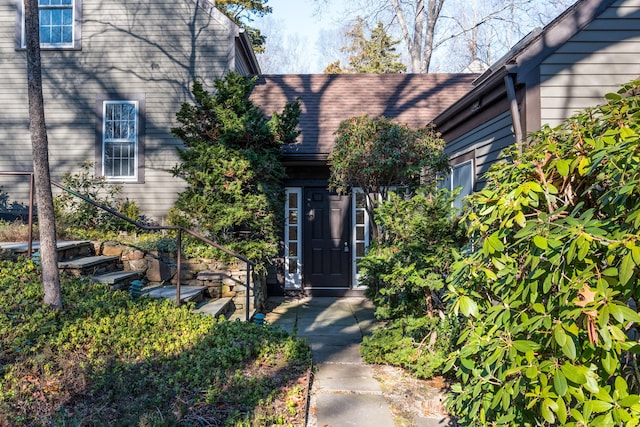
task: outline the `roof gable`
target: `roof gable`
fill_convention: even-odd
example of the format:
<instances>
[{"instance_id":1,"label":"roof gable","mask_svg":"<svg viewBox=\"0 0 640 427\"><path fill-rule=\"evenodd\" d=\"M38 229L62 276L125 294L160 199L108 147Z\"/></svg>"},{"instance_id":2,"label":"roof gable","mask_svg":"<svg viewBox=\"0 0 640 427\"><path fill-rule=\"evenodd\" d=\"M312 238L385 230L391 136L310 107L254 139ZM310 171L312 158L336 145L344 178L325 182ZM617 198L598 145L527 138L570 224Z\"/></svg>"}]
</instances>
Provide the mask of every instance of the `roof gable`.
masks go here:
<instances>
[{"instance_id":1,"label":"roof gable","mask_svg":"<svg viewBox=\"0 0 640 427\"><path fill-rule=\"evenodd\" d=\"M477 74L318 74L294 75L264 75L259 77L251 96L253 102L269 115L276 111L281 111L286 103L299 98L301 105L299 128L302 132L296 144L285 148L285 152L292 155L326 158L332 149L336 131L342 121L355 116L368 115L373 118L383 116L404 123L413 128L423 127L469 90Z\"/></svg>"}]
</instances>

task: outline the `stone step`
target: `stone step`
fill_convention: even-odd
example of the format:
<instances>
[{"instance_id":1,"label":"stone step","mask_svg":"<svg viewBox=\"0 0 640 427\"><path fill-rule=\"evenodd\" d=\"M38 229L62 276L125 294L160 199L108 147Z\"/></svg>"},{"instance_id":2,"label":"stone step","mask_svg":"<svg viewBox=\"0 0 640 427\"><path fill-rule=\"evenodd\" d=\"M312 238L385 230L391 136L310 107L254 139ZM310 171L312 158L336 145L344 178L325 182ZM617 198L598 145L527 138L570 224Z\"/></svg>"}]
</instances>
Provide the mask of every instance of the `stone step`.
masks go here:
<instances>
[{"instance_id":1,"label":"stone step","mask_svg":"<svg viewBox=\"0 0 640 427\"><path fill-rule=\"evenodd\" d=\"M223 316L227 319L234 311L234 307L233 302L231 298L220 298L213 300L209 300L197 306L193 311L196 313L213 316L213 317L218 318L219 316Z\"/></svg>"},{"instance_id":2,"label":"stone step","mask_svg":"<svg viewBox=\"0 0 640 427\"><path fill-rule=\"evenodd\" d=\"M231 316L229 316L229 320L231 321L235 321L237 320L242 321L246 321L246 311L242 308L237 308ZM249 319L251 320L256 312L256 310L252 308L249 311Z\"/></svg>"},{"instance_id":3,"label":"stone step","mask_svg":"<svg viewBox=\"0 0 640 427\"><path fill-rule=\"evenodd\" d=\"M127 289L131 281L142 278L144 273L142 269L137 271L115 271L93 276L92 281L96 283L102 283L110 285L112 290L116 290Z\"/></svg>"},{"instance_id":4,"label":"stone step","mask_svg":"<svg viewBox=\"0 0 640 427\"><path fill-rule=\"evenodd\" d=\"M75 241L61 241L57 241L58 259L63 260L69 259L77 257L90 255L94 253L94 248L92 242L83 240ZM18 255L26 255L28 248L28 242L0 242L0 249L5 250ZM32 244L32 250L35 252L40 249L40 242L35 240Z\"/></svg>"},{"instance_id":5,"label":"stone step","mask_svg":"<svg viewBox=\"0 0 640 427\"><path fill-rule=\"evenodd\" d=\"M60 269L73 275L78 277L83 276L92 276L120 270L118 264L121 258L117 256L85 256L59 262L58 265Z\"/></svg>"},{"instance_id":6,"label":"stone step","mask_svg":"<svg viewBox=\"0 0 640 427\"><path fill-rule=\"evenodd\" d=\"M207 288L203 286L187 285L182 285L180 289L180 298L181 302L186 302L193 301L197 302L202 301L203 295ZM157 286L143 290L143 295L153 298L163 298L175 300L177 291L176 286L170 285L168 286Z\"/></svg>"}]
</instances>

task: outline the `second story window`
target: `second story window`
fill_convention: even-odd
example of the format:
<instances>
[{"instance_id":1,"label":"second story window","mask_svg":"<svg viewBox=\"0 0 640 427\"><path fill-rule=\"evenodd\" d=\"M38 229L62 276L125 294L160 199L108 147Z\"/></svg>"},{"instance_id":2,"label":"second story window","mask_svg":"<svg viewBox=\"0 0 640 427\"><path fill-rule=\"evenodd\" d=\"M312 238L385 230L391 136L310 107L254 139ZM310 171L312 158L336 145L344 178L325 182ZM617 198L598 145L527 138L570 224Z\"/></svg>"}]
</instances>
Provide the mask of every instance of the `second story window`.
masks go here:
<instances>
[{"instance_id":1,"label":"second story window","mask_svg":"<svg viewBox=\"0 0 640 427\"><path fill-rule=\"evenodd\" d=\"M73 6L73 0L39 0L40 41L42 46L62 46L66 45L71 46L73 43L74 13Z\"/></svg>"},{"instance_id":2,"label":"second story window","mask_svg":"<svg viewBox=\"0 0 640 427\"><path fill-rule=\"evenodd\" d=\"M82 4L81 0L38 0L39 20L39 36L41 48L45 50L56 49L70 49L79 50L81 47L81 24ZM16 40L18 49L25 49L26 43L24 5L24 1L18 1L18 18L17 35Z\"/></svg>"}]
</instances>

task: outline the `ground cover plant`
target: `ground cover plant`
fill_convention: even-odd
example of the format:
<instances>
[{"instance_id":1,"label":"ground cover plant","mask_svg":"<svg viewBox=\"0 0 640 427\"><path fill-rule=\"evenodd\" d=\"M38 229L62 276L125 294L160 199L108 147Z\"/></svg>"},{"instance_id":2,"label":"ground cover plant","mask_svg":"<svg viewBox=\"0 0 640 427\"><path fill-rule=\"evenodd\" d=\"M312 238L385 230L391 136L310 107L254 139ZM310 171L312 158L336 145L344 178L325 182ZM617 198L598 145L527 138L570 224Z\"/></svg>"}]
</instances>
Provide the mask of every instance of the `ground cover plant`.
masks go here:
<instances>
[{"instance_id":1,"label":"ground cover plant","mask_svg":"<svg viewBox=\"0 0 640 427\"><path fill-rule=\"evenodd\" d=\"M487 188L471 196L472 211L465 216L476 251L454 264L449 296L453 311L466 316L467 325L461 336L460 346L449 362L458 377L448 401L448 407L463 425L481 426L488 425L536 426L551 425L584 426L634 426L640 424L640 399L638 381L637 303L640 293L640 163L640 81L627 84L619 93L607 95L608 104L579 112L556 128L544 128L534 134L520 152L516 146L506 153L509 159L494 166L488 174Z\"/></svg>"},{"instance_id":2,"label":"ground cover plant","mask_svg":"<svg viewBox=\"0 0 640 427\"><path fill-rule=\"evenodd\" d=\"M366 337L362 344L362 355L368 363L382 363L403 367L421 378L429 378L441 374L446 357L456 343L461 324L458 317L448 313L441 297L451 265L454 260L453 251L460 248L466 240L463 229L455 218L450 195L444 191L437 192L432 188L423 188L411 197L401 194L390 193L388 198L376 208L375 213L381 232L378 240L373 242L366 256L360 260L361 284L367 286L366 294L376 306L376 317L389 321L387 327L376 331L371 337Z\"/></svg>"},{"instance_id":3,"label":"ground cover plant","mask_svg":"<svg viewBox=\"0 0 640 427\"><path fill-rule=\"evenodd\" d=\"M310 365L310 352L305 342L281 331L242 322L230 322L192 313L188 305L176 308L172 302L143 298L134 300L125 292L111 292L107 287L63 276L62 285L65 310L54 311L42 306L39 270L30 260L0 263L0 374L0 426L63 425L96 425L147 426L176 425L301 425L304 420L306 381Z\"/></svg>"}]
</instances>

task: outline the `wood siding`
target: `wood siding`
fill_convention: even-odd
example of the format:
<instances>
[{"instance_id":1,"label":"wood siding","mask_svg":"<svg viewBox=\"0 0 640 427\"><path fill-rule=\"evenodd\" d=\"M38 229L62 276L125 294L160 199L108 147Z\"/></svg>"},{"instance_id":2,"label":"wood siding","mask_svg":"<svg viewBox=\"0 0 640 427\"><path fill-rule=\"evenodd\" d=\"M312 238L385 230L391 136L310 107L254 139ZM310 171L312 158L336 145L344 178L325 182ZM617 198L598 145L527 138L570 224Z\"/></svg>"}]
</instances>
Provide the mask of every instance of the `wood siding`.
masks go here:
<instances>
[{"instance_id":1,"label":"wood siding","mask_svg":"<svg viewBox=\"0 0 640 427\"><path fill-rule=\"evenodd\" d=\"M144 183L124 184L124 196L137 203L145 215L161 220L173 203L184 183L172 177L169 171L177 162L176 147L182 144L171 135L170 128L176 124L175 116L182 102L191 100L190 90L193 79L199 79L211 90L214 80L228 71L236 53L233 35L237 32L232 23L217 11L212 14L202 8L197 8L195 1L146 0L133 2L126 0L105 1L83 0L82 51L42 51L43 80L52 177L59 180L64 173L76 172L84 160L96 161L96 124L100 120L95 101L106 94L115 99L127 99L128 94L142 96L145 102L144 157ZM16 0L0 0L0 61L2 72L0 84L0 103L3 107L0 117L0 171L28 171L32 170L28 118L26 64L26 53L15 46L16 17ZM24 192L24 186L15 186L16 178L0 177L0 185L13 201Z\"/></svg>"},{"instance_id":2,"label":"wood siding","mask_svg":"<svg viewBox=\"0 0 640 427\"><path fill-rule=\"evenodd\" d=\"M514 141L511 117L508 112L504 112L467 133L447 143L445 150L448 155L452 159L466 154L475 150L474 168L476 177L475 182L474 191L478 191L483 187L486 180L482 176L488 171L490 166L498 160L503 149L514 143Z\"/></svg>"},{"instance_id":3,"label":"wood siding","mask_svg":"<svg viewBox=\"0 0 640 427\"><path fill-rule=\"evenodd\" d=\"M640 0L620 0L607 9L585 28L574 36L540 64L540 87L541 123L555 126L581 109L603 103L605 93L617 91L621 84L640 77Z\"/></svg>"}]
</instances>

